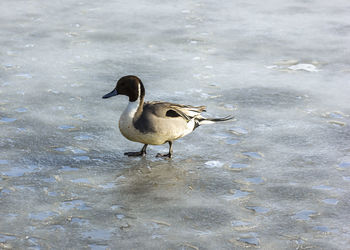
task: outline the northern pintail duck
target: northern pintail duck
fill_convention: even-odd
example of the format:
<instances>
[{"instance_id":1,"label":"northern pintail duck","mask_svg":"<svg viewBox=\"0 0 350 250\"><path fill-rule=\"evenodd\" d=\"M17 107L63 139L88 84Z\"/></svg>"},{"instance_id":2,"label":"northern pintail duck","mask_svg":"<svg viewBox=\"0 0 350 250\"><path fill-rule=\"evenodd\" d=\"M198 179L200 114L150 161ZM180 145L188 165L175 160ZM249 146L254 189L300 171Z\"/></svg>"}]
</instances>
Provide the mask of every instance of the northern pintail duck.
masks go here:
<instances>
[{"instance_id":1,"label":"northern pintail duck","mask_svg":"<svg viewBox=\"0 0 350 250\"><path fill-rule=\"evenodd\" d=\"M206 118L200 115L207 108L204 106L197 106L183 105L166 102L152 101L154 102L144 102L145 89L141 80L137 76L128 75L119 79L114 90L102 97L109 98L118 95L125 95L129 97L129 103L120 117L119 124L119 129L123 136L132 141L139 142L144 144L143 148L138 152L126 152L125 155L130 156L144 156L146 153L146 149L149 144L154 145L160 145L165 143L169 143L169 152L166 154L157 154L157 157L172 157L172 147L173 141L187 135L199 126L203 124L207 124L234 119L230 116L222 118Z\"/></svg>"}]
</instances>

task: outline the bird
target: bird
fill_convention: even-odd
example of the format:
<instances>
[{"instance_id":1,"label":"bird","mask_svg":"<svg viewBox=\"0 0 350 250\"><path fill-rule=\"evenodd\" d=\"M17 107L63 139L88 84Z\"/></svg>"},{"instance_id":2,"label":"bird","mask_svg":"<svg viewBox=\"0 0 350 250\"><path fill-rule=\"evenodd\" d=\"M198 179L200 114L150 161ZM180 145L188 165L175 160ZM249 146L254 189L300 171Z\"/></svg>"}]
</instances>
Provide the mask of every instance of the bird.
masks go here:
<instances>
[{"instance_id":1,"label":"bird","mask_svg":"<svg viewBox=\"0 0 350 250\"><path fill-rule=\"evenodd\" d=\"M178 139L183 137L189 134L201 125L231 120L235 117L229 116L221 118L205 118L200 114L206 111L206 106L198 106L184 105L167 102L157 101L145 102L145 89L141 79L133 75L122 76L118 81L115 88L110 92L102 97L104 99L119 95L126 95L129 99L129 103L121 115L119 121L119 130L124 137L131 141L138 142L144 144L141 151L124 153L124 155L131 156L146 156L146 149L148 145L161 145L167 143L169 144L169 151L165 154L158 153L155 157L166 157L171 158L173 155L173 142Z\"/></svg>"}]
</instances>

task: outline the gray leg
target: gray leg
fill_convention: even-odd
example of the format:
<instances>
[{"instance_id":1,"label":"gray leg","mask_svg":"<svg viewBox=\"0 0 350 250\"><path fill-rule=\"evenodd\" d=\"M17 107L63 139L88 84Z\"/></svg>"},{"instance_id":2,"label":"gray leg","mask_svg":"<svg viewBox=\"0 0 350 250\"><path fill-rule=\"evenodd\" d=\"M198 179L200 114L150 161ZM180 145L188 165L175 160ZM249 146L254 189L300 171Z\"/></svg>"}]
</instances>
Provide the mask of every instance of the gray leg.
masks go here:
<instances>
[{"instance_id":1,"label":"gray leg","mask_svg":"<svg viewBox=\"0 0 350 250\"><path fill-rule=\"evenodd\" d=\"M166 157L171 158L173 153L173 151L172 147L173 143L172 141L168 141L169 145L169 150L168 154L163 154L159 153L155 156L158 157Z\"/></svg>"},{"instance_id":2,"label":"gray leg","mask_svg":"<svg viewBox=\"0 0 350 250\"><path fill-rule=\"evenodd\" d=\"M148 145L149 144L144 144L144 145L140 152L128 152L124 153L124 155L131 156L145 156L146 154L146 149Z\"/></svg>"}]
</instances>

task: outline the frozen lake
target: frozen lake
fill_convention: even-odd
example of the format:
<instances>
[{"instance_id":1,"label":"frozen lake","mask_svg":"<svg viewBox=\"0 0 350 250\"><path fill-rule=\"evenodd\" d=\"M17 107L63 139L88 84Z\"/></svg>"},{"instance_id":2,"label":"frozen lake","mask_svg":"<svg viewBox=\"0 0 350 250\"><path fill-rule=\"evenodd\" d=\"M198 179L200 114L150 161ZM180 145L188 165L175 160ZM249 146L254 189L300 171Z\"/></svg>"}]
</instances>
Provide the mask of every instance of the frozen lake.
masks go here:
<instances>
[{"instance_id":1,"label":"frozen lake","mask_svg":"<svg viewBox=\"0 0 350 250\"><path fill-rule=\"evenodd\" d=\"M345 0L251 1L211 1L207 0L173 1L45 1L1 0L0 8L0 248L12 249L243 249L247 248L276 249L347 249L350 243L350 31L350 2ZM174 143L174 158L169 160L155 158L157 152L167 152L167 146L150 146L145 158L127 158L123 152L140 150L143 145L127 141L118 131L117 122L127 103L127 98L120 96L105 101L100 97L112 90L117 79L129 73L141 77L146 89L146 100L161 100L193 105L207 105L207 116L219 117L232 114L237 118L232 122L202 126L190 135Z\"/></svg>"}]
</instances>

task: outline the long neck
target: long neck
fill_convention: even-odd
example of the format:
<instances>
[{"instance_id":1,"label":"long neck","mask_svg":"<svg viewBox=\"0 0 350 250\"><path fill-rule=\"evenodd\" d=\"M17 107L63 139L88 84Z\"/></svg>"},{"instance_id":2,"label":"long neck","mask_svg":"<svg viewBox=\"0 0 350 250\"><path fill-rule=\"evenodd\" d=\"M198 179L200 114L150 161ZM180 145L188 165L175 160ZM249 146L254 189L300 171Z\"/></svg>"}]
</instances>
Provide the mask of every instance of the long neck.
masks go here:
<instances>
[{"instance_id":1,"label":"long neck","mask_svg":"<svg viewBox=\"0 0 350 250\"><path fill-rule=\"evenodd\" d=\"M144 101L144 97L142 96L143 97L139 97L135 102L135 104L133 104L130 102L129 101L129 105L134 105L135 109L136 107L133 118L133 122L137 121L137 119L141 116L143 109Z\"/></svg>"},{"instance_id":2,"label":"long neck","mask_svg":"<svg viewBox=\"0 0 350 250\"><path fill-rule=\"evenodd\" d=\"M138 97L136 101L129 101L128 105L124 112L126 114L131 118L133 119L133 123L134 122L141 116L143 110L144 100L144 92L141 92L139 86Z\"/></svg>"},{"instance_id":3,"label":"long neck","mask_svg":"<svg viewBox=\"0 0 350 250\"><path fill-rule=\"evenodd\" d=\"M140 80L140 84L138 86L138 99L135 101L138 102L138 106L134 116L134 122L141 116L143 109L144 102L145 90L141 81Z\"/></svg>"}]
</instances>

